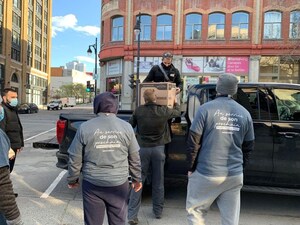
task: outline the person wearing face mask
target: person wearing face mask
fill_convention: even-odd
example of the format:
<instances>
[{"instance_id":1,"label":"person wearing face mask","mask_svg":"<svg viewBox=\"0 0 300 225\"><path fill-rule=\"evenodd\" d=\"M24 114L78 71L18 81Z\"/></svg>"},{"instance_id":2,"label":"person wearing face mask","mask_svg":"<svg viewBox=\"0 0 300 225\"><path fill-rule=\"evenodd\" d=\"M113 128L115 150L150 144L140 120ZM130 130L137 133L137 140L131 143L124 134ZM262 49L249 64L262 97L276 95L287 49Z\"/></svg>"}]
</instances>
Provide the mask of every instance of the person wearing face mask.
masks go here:
<instances>
[{"instance_id":1,"label":"person wearing face mask","mask_svg":"<svg viewBox=\"0 0 300 225\"><path fill-rule=\"evenodd\" d=\"M7 135L10 141L11 147L14 151L16 155L14 158L9 160L10 166L10 171L12 172L15 162L17 154L21 151L24 144L23 134L23 130L19 117L17 110L18 100L17 96L17 92L14 89L10 88L6 88L2 91L2 95L3 101L2 105L4 109L4 113L5 117L4 118L0 123L0 127Z\"/></svg>"},{"instance_id":2,"label":"person wearing face mask","mask_svg":"<svg viewBox=\"0 0 300 225\"><path fill-rule=\"evenodd\" d=\"M21 219L20 212L16 202L12 183L10 179L9 160L14 157L14 151L11 155L10 146L10 141L4 131L0 129L0 224L15 225L22 225L23 223ZM2 122L5 117L4 113L4 109L1 105L2 99L0 95L0 120Z\"/></svg>"},{"instance_id":3,"label":"person wearing face mask","mask_svg":"<svg viewBox=\"0 0 300 225\"><path fill-rule=\"evenodd\" d=\"M180 75L179 70L172 64L173 56L170 52L164 52L162 56L162 60L161 64L153 66L146 77L143 82L171 82L176 84L176 94L178 94L181 92L183 85Z\"/></svg>"}]
</instances>

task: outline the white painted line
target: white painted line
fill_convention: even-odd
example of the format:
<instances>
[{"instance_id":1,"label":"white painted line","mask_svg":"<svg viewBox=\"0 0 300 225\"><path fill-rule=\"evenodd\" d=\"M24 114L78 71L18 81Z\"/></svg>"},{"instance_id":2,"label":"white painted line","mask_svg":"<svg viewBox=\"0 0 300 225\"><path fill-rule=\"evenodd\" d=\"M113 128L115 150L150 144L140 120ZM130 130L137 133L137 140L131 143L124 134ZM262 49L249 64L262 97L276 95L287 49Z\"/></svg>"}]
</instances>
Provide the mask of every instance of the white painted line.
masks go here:
<instances>
[{"instance_id":1,"label":"white painted line","mask_svg":"<svg viewBox=\"0 0 300 225\"><path fill-rule=\"evenodd\" d=\"M30 140L39 136L47 133L57 128L53 128L49 130L48 130L36 135L31 137L24 140L24 142Z\"/></svg>"},{"instance_id":2,"label":"white painted line","mask_svg":"<svg viewBox=\"0 0 300 225\"><path fill-rule=\"evenodd\" d=\"M64 175L67 171L68 170L65 170L61 172L58 176L47 189L41 196L40 198L48 198L51 193L60 181Z\"/></svg>"}]
</instances>

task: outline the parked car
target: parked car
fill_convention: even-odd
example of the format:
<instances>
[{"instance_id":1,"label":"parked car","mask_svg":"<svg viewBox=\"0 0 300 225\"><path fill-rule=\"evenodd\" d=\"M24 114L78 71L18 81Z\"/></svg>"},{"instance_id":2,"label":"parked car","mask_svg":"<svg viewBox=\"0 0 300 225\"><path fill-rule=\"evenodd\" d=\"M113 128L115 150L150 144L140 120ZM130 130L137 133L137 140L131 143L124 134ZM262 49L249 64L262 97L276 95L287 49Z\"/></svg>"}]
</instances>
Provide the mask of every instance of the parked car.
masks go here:
<instances>
[{"instance_id":1,"label":"parked car","mask_svg":"<svg viewBox=\"0 0 300 225\"><path fill-rule=\"evenodd\" d=\"M47 110L53 109L51 110L57 109L55 110L62 109L63 107L63 105L61 100L53 100L49 102L47 106Z\"/></svg>"},{"instance_id":2,"label":"parked car","mask_svg":"<svg viewBox=\"0 0 300 225\"><path fill-rule=\"evenodd\" d=\"M27 113L29 114L34 113L38 113L39 109L37 105L34 103L25 103L21 104L18 108L18 113Z\"/></svg>"}]
</instances>

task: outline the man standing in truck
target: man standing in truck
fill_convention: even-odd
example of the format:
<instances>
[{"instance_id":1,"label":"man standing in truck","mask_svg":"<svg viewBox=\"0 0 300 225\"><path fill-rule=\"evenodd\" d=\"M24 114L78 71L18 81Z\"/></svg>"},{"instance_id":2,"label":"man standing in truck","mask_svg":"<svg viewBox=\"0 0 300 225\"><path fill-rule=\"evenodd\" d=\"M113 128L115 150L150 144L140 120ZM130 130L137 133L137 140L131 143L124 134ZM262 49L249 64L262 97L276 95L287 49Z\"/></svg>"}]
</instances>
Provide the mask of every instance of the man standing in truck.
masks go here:
<instances>
[{"instance_id":1,"label":"man standing in truck","mask_svg":"<svg viewBox=\"0 0 300 225\"><path fill-rule=\"evenodd\" d=\"M138 107L134 112L129 121L133 127L137 127L137 136L138 142L141 147L140 151L140 155L142 167L142 179L144 183L147 176L150 165L152 166L152 191L153 211L154 215L157 219L161 218L164 204L164 175L165 153L165 144L171 142L170 128L168 124L168 120L180 116L180 109L175 97L174 108L169 108L166 106L161 106L156 104L156 97L154 89L146 89L143 95L145 104ZM142 189L138 192L131 191L128 212L128 224L138 224L138 214L141 203L141 199Z\"/></svg>"},{"instance_id":2,"label":"man standing in truck","mask_svg":"<svg viewBox=\"0 0 300 225\"><path fill-rule=\"evenodd\" d=\"M97 117L82 123L77 131L73 141L68 150L69 156L69 160L68 171L69 169L68 184L69 188L74 188L78 186L80 173L82 171L83 180L82 185L83 199L84 217L85 225L103 224L105 210L107 214L109 225L124 225L126 220L129 185L128 177L130 173L132 180L132 186L134 191L138 191L142 188L141 175L141 168L139 152L139 146L135 137L134 131L129 123L117 117L118 103L117 99L111 92L105 92L96 96L94 100L94 112Z\"/></svg>"},{"instance_id":3,"label":"man standing in truck","mask_svg":"<svg viewBox=\"0 0 300 225\"><path fill-rule=\"evenodd\" d=\"M165 52L162 56L162 61L160 64L156 65L153 66L146 77L143 82L168 82L175 83L176 85L176 94L177 94L182 90L183 84L178 70L172 63L173 59L173 55L169 52Z\"/></svg>"},{"instance_id":4,"label":"man standing in truck","mask_svg":"<svg viewBox=\"0 0 300 225\"><path fill-rule=\"evenodd\" d=\"M254 148L254 132L252 119L249 112L242 106L232 99L232 96L236 94L238 81L237 77L232 74L221 74L216 84L217 98L200 106L192 123L190 129L187 144L187 157L189 165L187 194L186 205L188 225L205 225L205 216L212 203L216 201L220 211L222 225L238 225L239 221L240 207L240 191L243 185L243 167L248 162L249 154Z\"/></svg>"}]
</instances>

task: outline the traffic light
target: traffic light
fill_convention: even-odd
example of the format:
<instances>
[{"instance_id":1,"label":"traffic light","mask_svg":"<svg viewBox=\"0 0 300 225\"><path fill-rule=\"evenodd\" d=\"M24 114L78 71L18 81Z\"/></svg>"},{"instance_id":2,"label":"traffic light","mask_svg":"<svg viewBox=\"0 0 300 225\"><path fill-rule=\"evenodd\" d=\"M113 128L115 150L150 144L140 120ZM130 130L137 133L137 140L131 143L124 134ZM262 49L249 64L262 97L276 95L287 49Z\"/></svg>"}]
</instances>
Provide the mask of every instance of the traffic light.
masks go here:
<instances>
[{"instance_id":1,"label":"traffic light","mask_svg":"<svg viewBox=\"0 0 300 225\"><path fill-rule=\"evenodd\" d=\"M94 84L90 85L90 92L94 92L94 85L92 85Z\"/></svg>"},{"instance_id":2,"label":"traffic light","mask_svg":"<svg viewBox=\"0 0 300 225\"><path fill-rule=\"evenodd\" d=\"M132 89L134 89L136 85L135 77L134 74L129 74L129 79L130 77L129 82L130 82L129 87Z\"/></svg>"},{"instance_id":3,"label":"traffic light","mask_svg":"<svg viewBox=\"0 0 300 225\"><path fill-rule=\"evenodd\" d=\"M86 92L91 92L91 86L90 81L87 81L86 88Z\"/></svg>"}]
</instances>

